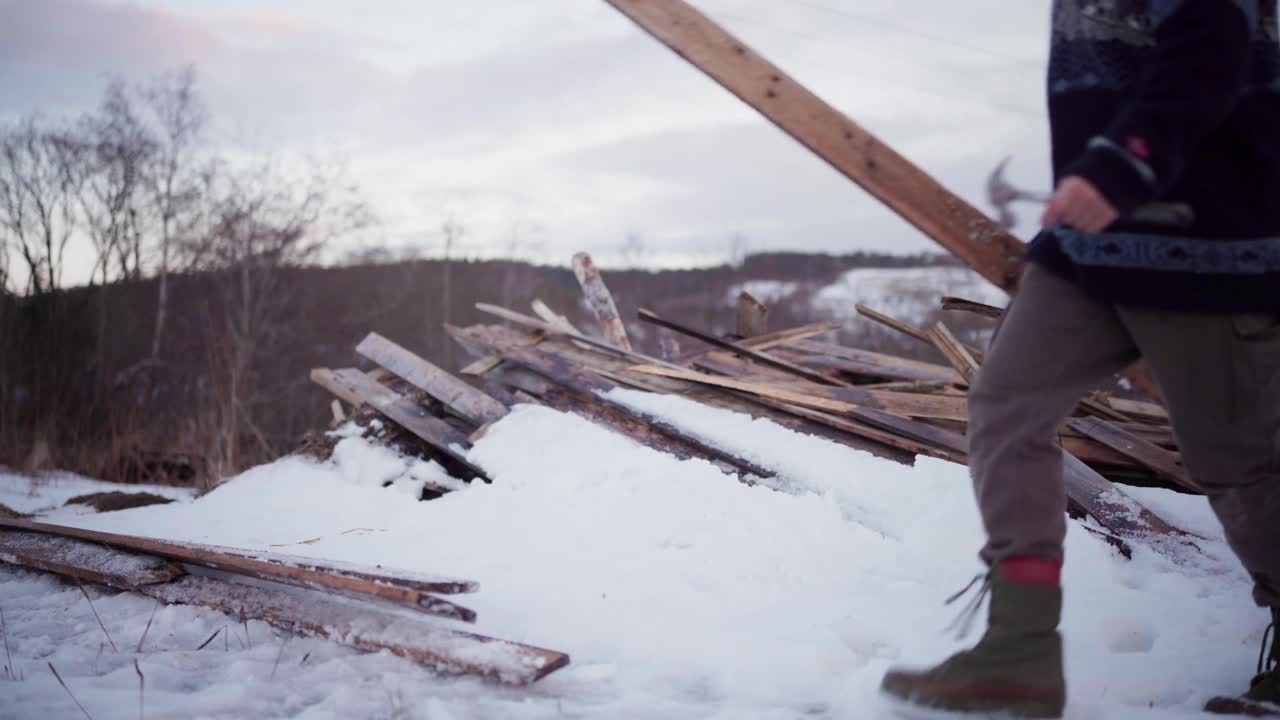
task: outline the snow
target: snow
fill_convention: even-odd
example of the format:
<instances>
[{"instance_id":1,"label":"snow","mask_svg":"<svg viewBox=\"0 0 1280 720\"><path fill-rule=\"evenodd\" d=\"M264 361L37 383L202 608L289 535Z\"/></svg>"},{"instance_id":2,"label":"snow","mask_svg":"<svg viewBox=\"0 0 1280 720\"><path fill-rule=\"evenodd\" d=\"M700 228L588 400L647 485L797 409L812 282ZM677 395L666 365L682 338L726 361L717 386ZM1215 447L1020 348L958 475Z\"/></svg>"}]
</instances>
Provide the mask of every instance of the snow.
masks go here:
<instances>
[{"instance_id":1,"label":"snow","mask_svg":"<svg viewBox=\"0 0 1280 720\"><path fill-rule=\"evenodd\" d=\"M919 268L859 268L848 271L840 279L818 291L812 301L814 310L837 319L853 319L857 314L855 306L859 303L913 325L921 325L938 308L941 296L954 296L1001 307L1008 303L1008 295L966 267L924 267Z\"/></svg>"},{"instance_id":2,"label":"snow","mask_svg":"<svg viewBox=\"0 0 1280 720\"><path fill-rule=\"evenodd\" d=\"M731 307L736 307L740 295L745 292L766 305L771 305L786 299L797 292L800 286L799 282L761 279L747 281L732 286L726 295L725 304Z\"/></svg>"},{"instance_id":3,"label":"snow","mask_svg":"<svg viewBox=\"0 0 1280 720\"><path fill-rule=\"evenodd\" d=\"M176 500L189 500L195 496L195 491L189 488L142 484L123 485L104 482L65 472L44 473L34 479L8 470L0 465L0 504L21 513L38 513L48 518L91 512L90 508L79 505L63 507L67 500L82 495L101 492L118 491L133 493L145 492Z\"/></svg>"},{"instance_id":4,"label":"snow","mask_svg":"<svg viewBox=\"0 0 1280 720\"><path fill-rule=\"evenodd\" d=\"M468 455L494 478L428 502L411 501L397 484L415 482L411 464L357 438L347 437L331 463L291 457L246 472L196 500L63 520L80 526L431 573L479 581L479 592L451 598L479 612L474 632L568 652L573 664L526 689L505 688L470 678L441 678L386 654L363 655L325 641L277 637L265 624L249 622L247 632L232 618L203 608L160 607L141 654L134 651L156 603L140 596L92 591L98 612L122 652L100 651L103 635L78 589L26 571L0 570L0 604L21 681L0 680L0 717L70 717L79 713L45 666L51 661L95 719L139 717L135 656L146 677L146 717L623 718L877 718L890 716L875 690L890 663L928 663L969 642L943 632L955 613L941 601L980 570L976 556L982 533L964 468L926 458L909 468L760 420L670 397L615 390L612 396L779 472L778 489L745 486L705 461L677 461L576 417L523 405L489 430ZM1250 604L1248 579L1231 555L1203 499L1144 489L1132 494L1164 517L1206 537L1203 557L1170 558L1138 543L1130 562L1074 522L1069 533L1064 627L1071 701L1070 718L1192 718L1207 696L1242 690L1252 672L1265 618ZM227 632L202 651L194 649L224 625Z\"/></svg>"}]
</instances>

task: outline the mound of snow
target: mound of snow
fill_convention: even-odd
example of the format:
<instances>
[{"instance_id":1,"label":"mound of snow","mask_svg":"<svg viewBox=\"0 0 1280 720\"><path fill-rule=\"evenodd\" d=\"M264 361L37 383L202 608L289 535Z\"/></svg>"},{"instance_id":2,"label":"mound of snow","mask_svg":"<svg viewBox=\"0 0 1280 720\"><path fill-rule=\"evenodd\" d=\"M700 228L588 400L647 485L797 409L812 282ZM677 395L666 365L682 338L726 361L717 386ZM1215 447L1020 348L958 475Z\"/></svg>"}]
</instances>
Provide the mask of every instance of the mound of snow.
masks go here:
<instances>
[{"instance_id":1,"label":"mound of snow","mask_svg":"<svg viewBox=\"0 0 1280 720\"><path fill-rule=\"evenodd\" d=\"M251 645L240 630L197 653L194 648L228 619L200 608L160 609L139 663L147 676L147 716L514 718L884 718L875 688L889 663L933 661L964 643L942 632L955 612L941 601L980 570L975 556L982 534L964 467L926 459L909 468L759 420L673 398L619 390L613 395L778 472L777 489L745 486L704 461L677 461L573 416L538 407L521 406L479 440L469 457L495 478L429 502L411 501L397 485L414 482L409 463L358 438L346 438L330 463L290 457L236 477L198 500L73 519L95 529L222 544L455 576L480 581L480 592L457 599L479 612L476 631L569 652L574 663L528 690L502 689L473 680L437 678L393 657L359 655L326 642L272 637L263 625L250 623ZM1207 535L1204 558L1180 565L1139 545L1131 562L1073 522L1068 540L1065 631L1072 711L1077 718L1188 718L1208 695L1239 690L1250 674L1264 619L1250 604L1248 579L1231 557L1203 500L1161 491L1134 493L1168 518ZM80 592L33 573L0 573L0 598L23 683L0 682L0 716L66 716L76 711L44 665L51 660L95 718L136 717L137 681L130 658L154 604L131 595L100 596L96 604L122 653L97 652L103 638Z\"/></svg>"}]
</instances>

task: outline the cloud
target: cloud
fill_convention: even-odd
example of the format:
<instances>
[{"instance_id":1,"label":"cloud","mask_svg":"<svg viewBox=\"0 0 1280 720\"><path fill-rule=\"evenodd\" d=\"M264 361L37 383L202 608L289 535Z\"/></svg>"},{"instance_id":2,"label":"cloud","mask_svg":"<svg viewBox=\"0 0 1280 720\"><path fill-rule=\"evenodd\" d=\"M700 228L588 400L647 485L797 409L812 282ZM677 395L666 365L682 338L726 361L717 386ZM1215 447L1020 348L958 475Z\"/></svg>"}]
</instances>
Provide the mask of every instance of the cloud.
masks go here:
<instances>
[{"instance_id":1,"label":"cloud","mask_svg":"<svg viewBox=\"0 0 1280 720\"><path fill-rule=\"evenodd\" d=\"M179 12L166 0L108 3L103 0L0 0L0 114L77 112L96 104L106 72L142 79L187 61L196 63L213 117L216 142L273 155L330 152L344 155L392 241L428 242L448 213L467 225L475 253L504 246L515 222L546 227L545 246L559 257L578 247L609 251L630 231L643 233L653 254L671 258L711 257L732 231L746 233L755 249L926 249L931 243L830 168L599 0L471 0L466 3L372 0L356 8L345 0L280 0L267 6L250 0L188 0ZM969 200L981 206L985 174L1005 153L1017 155L1011 174L1031 185L1047 185L1047 136L1041 98L1049 0L942 2L935 0L799 0L777 4L752 0L695 0L696 4L819 94Z\"/></svg>"}]
</instances>

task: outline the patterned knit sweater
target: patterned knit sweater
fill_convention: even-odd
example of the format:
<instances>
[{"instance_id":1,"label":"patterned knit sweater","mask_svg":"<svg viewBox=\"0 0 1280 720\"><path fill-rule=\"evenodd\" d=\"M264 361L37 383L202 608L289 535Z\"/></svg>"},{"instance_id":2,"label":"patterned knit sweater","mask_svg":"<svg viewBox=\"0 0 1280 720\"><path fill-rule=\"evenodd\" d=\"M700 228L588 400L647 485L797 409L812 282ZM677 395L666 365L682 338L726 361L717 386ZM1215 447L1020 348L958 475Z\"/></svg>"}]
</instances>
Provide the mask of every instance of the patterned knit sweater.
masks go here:
<instances>
[{"instance_id":1,"label":"patterned knit sweater","mask_svg":"<svg viewBox=\"0 0 1280 720\"><path fill-rule=\"evenodd\" d=\"M1177 310L1223 312L1280 312L1280 28L1277 21L1277 0L1056 0L1048 87L1055 181L1072 174L1086 178L1120 211L1122 218L1101 233L1091 234L1060 226L1041 233L1030 245L1030 259L1065 277L1103 301Z\"/></svg>"}]
</instances>

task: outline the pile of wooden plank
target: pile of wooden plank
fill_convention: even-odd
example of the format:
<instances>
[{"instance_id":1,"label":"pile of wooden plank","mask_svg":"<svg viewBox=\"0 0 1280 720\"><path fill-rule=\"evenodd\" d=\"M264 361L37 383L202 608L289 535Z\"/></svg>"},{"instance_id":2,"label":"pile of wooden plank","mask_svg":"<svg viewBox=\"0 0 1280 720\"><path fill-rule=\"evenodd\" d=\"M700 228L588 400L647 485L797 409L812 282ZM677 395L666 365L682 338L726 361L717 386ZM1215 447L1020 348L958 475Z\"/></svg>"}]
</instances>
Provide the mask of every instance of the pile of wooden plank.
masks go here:
<instances>
[{"instance_id":1,"label":"pile of wooden plank","mask_svg":"<svg viewBox=\"0 0 1280 720\"><path fill-rule=\"evenodd\" d=\"M475 612L438 596L474 592L479 588L475 582L403 572L394 574L355 566L261 552L165 541L13 519L0 519L0 561L61 576L77 583L90 583L147 595L165 603L206 606L229 614L238 622L261 620L289 633L324 638L367 652L387 651L442 673L476 675L517 686L531 683L568 664L567 654L461 631L422 618L429 615L453 621L475 623Z\"/></svg>"},{"instance_id":2,"label":"pile of wooden plank","mask_svg":"<svg viewBox=\"0 0 1280 720\"><path fill-rule=\"evenodd\" d=\"M676 457L706 459L749 483L785 484L786 468L763 468L687 431L610 398L606 391L620 387L683 396L712 406L770 419L796 431L819 436L898 462L910 463L919 455L960 463L968 461L966 391L984 356L980 350L961 342L944 323L917 329L866 307L857 308L864 319L906 334L935 349L936 363L840 345L828 339L842 324L826 322L766 333L767 307L747 295L741 299L737 334L721 337L641 309L637 318L702 349L658 358L635 349L601 276L582 253L573 261L596 328L584 331L538 300L532 303L533 316L485 303L476 306L502 323L445 328L476 360L455 376L375 333L363 339L356 351L379 367L366 372L356 368L314 370L311 378L341 399L392 421L421 441L425 453L462 471L464 479L489 480L482 469L468 464L465 451L515 403L535 403L580 415ZM1131 539L1173 539L1180 548L1193 540L1123 492L1115 482L1170 487L1185 492L1200 492L1182 466L1165 411L1159 404L1098 393L1084 399L1060 432L1071 512L1128 553ZM998 318L1000 309L955 298L941 298L944 309ZM668 349L677 343L652 343Z\"/></svg>"}]
</instances>

